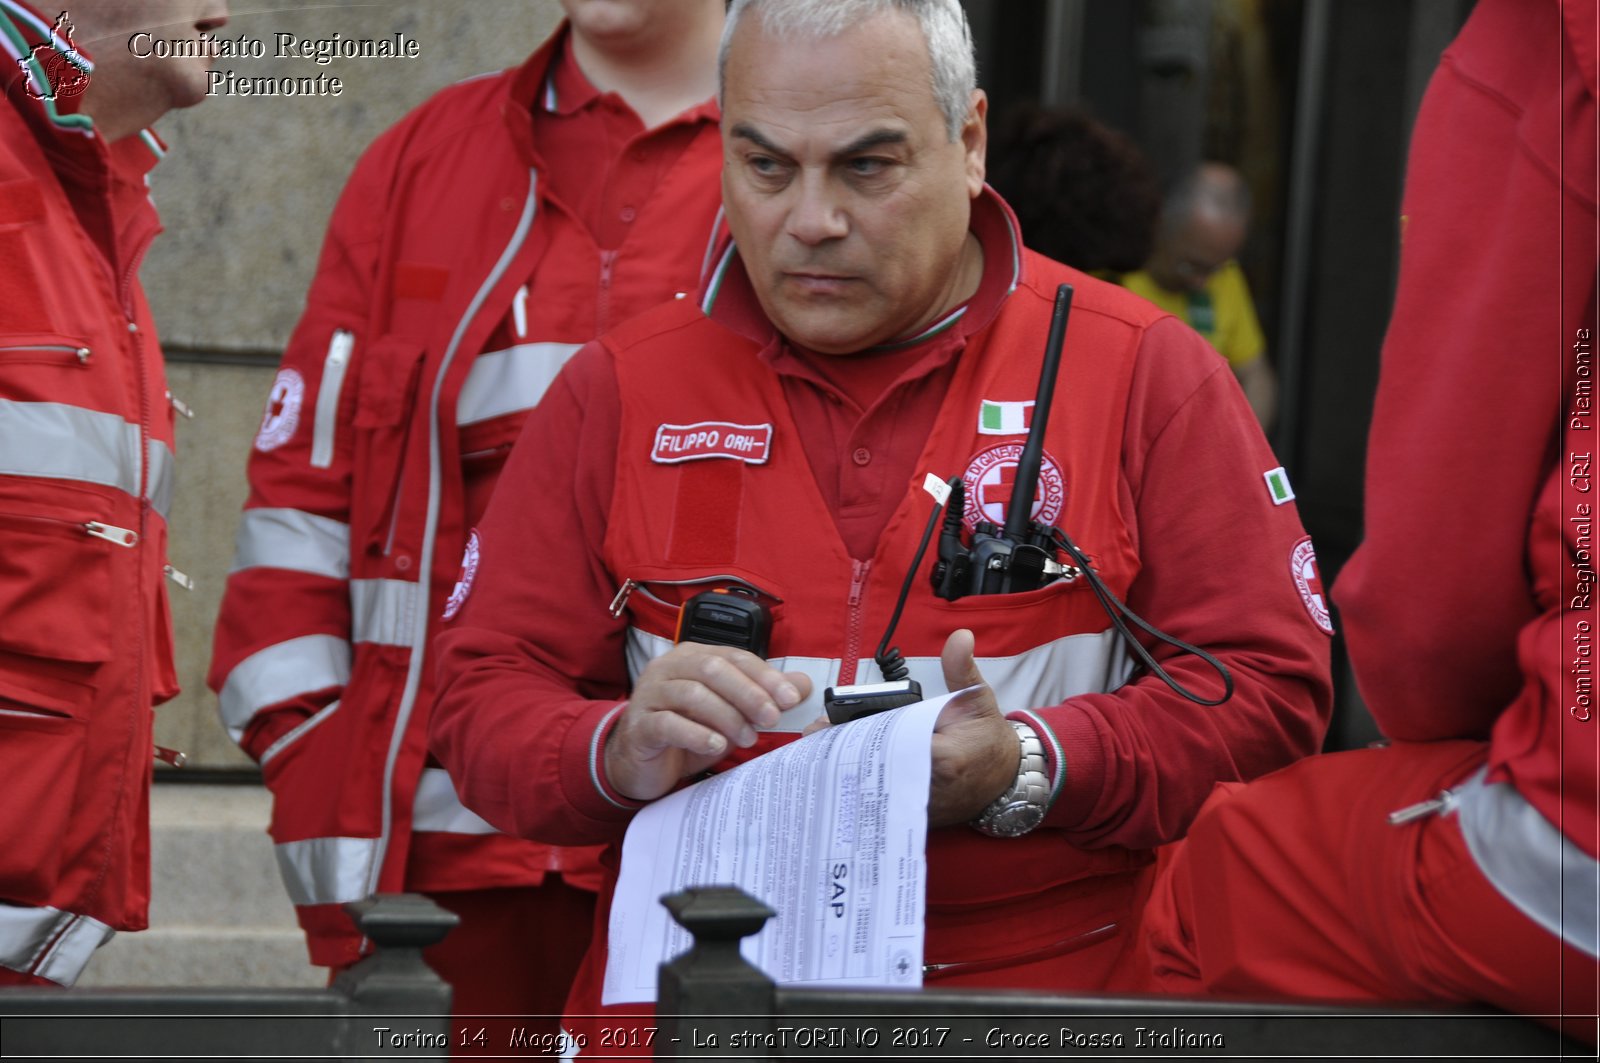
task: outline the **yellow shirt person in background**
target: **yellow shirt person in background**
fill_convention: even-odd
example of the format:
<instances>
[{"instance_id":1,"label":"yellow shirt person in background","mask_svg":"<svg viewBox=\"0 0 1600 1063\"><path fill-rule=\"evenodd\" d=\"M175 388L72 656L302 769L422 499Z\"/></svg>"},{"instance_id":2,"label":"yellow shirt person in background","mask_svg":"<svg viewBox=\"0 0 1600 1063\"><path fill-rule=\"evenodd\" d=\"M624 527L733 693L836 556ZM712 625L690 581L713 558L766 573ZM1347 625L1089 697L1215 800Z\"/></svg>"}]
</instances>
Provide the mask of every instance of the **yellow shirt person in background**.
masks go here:
<instances>
[{"instance_id":1,"label":"yellow shirt person in background","mask_svg":"<svg viewBox=\"0 0 1600 1063\"><path fill-rule=\"evenodd\" d=\"M1237 171L1221 163L1205 163L1176 186L1166 201L1155 250L1144 269L1121 276L1120 284L1187 322L1227 359L1263 428L1270 429L1276 410L1276 377L1265 355L1265 341L1244 275L1235 258L1245 239L1249 218L1249 192Z\"/></svg>"}]
</instances>

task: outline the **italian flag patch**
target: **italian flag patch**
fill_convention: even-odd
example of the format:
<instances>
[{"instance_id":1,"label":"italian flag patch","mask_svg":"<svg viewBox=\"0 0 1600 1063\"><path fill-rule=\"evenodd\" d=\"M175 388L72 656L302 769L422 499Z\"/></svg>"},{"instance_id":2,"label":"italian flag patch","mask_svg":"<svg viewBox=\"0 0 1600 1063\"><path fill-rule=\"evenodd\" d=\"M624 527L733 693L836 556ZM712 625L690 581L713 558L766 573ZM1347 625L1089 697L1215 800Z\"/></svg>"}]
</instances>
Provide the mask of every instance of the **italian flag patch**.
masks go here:
<instances>
[{"instance_id":1,"label":"italian flag patch","mask_svg":"<svg viewBox=\"0 0 1600 1063\"><path fill-rule=\"evenodd\" d=\"M1292 500L1296 497L1283 467L1280 466L1263 474L1270 497L1275 505L1282 505Z\"/></svg>"},{"instance_id":2,"label":"italian flag patch","mask_svg":"<svg viewBox=\"0 0 1600 1063\"><path fill-rule=\"evenodd\" d=\"M1035 403L1031 401L1015 402L998 402L984 399L981 404L978 431L980 435L1014 435L1025 434L1030 429L1032 412Z\"/></svg>"}]
</instances>

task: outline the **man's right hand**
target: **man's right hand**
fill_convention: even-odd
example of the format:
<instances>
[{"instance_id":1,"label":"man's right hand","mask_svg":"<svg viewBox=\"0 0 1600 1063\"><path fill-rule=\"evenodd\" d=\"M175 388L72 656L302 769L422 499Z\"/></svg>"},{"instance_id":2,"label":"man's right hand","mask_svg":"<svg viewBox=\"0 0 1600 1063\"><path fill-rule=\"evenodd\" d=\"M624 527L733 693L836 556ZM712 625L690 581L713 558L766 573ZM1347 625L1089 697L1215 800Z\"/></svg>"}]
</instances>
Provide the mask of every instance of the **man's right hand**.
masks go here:
<instances>
[{"instance_id":1,"label":"man's right hand","mask_svg":"<svg viewBox=\"0 0 1600 1063\"><path fill-rule=\"evenodd\" d=\"M622 795L637 801L651 801L669 792L681 778L705 770L725 756L731 745L746 748L756 743L756 727L775 727L780 713L802 702L812 692L809 678L801 673L783 673L747 650L683 642L649 663L633 688L631 699L605 744L605 770L608 783Z\"/></svg>"}]
</instances>

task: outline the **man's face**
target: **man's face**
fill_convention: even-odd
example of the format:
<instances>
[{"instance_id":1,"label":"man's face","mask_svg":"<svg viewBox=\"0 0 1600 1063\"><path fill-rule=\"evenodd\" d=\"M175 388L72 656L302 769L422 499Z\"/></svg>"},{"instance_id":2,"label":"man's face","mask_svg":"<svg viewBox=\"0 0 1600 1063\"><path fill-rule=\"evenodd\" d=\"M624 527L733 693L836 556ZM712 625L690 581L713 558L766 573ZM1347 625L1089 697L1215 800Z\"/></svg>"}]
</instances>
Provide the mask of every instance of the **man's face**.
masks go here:
<instances>
[{"instance_id":1,"label":"man's face","mask_svg":"<svg viewBox=\"0 0 1600 1063\"><path fill-rule=\"evenodd\" d=\"M159 56L152 54L156 42L196 42L202 33L214 32L227 22L228 0L77 0L69 9L78 27L77 39L89 50L96 64L87 91L90 95L115 93L128 101L137 101L139 112L152 114L151 121L167 110L195 105L205 98L208 73L214 61L207 55ZM175 44L173 51L195 50ZM130 43L135 34L143 34L137 42Z\"/></svg>"},{"instance_id":2,"label":"man's face","mask_svg":"<svg viewBox=\"0 0 1600 1063\"><path fill-rule=\"evenodd\" d=\"M1160 242L1147 267L1152 277L1162 288L1176 292L1203 290L1213 275L1237 255L1246 237L1246 226L1239 220L1222 218L1203 211L1196 213L1170 237Z\"/></svg>"},{"instance_id":3,"label":"man's face","mask_svg":"<svg viewBox=\"0 0 1600 1063\"><path fill-rule=\"evenodd\" d=\"M783 41L769 35L754 13L740 21L728 54L723 91L724 196L729 224L764 312L791 341L824 354L847 354L906 335L934 321L966 294L960 287L971 205L983 183L986 101L977 92L960 137L953 144L931 89L930 59L920 27L912 16L889 11L823 40Z\"/></svg>"},{"instance_id":4,"label":"man's face","mask_svg":"<svg viewBox=\"0 0 1600 1063\"><path fill-rule=\"evenodd\" d=\"M673 7L683 0L560 0L562 8L577 33L596 41L609 41L620 45L641 35L647 35L673 17Z\"/></svg>"}]
</instances>

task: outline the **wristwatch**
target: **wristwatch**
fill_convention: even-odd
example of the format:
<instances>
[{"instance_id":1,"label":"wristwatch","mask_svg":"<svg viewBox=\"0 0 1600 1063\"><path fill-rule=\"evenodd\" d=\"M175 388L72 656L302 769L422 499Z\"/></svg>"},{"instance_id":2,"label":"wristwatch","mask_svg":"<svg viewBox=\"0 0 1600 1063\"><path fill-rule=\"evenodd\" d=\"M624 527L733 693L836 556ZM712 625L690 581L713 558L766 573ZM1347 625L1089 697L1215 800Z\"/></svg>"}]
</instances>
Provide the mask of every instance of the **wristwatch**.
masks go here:
<instances>
[{"instance_id":1,"label":"wristwatch","mask_svg":"<svg viewBox=\"0 0 1600 1063\"><path fill-rule=\"evenodd\" d=\"M998 838L1015 838L1027 833L1042 823L1048 804L1050 786L1043 743L1032 727L1024 722L1008 720L1017 733L1021 748L1021 757L1018 773L1014 784L986 808L970 825L981 833Z\"/></svg>"}]
</instances>

